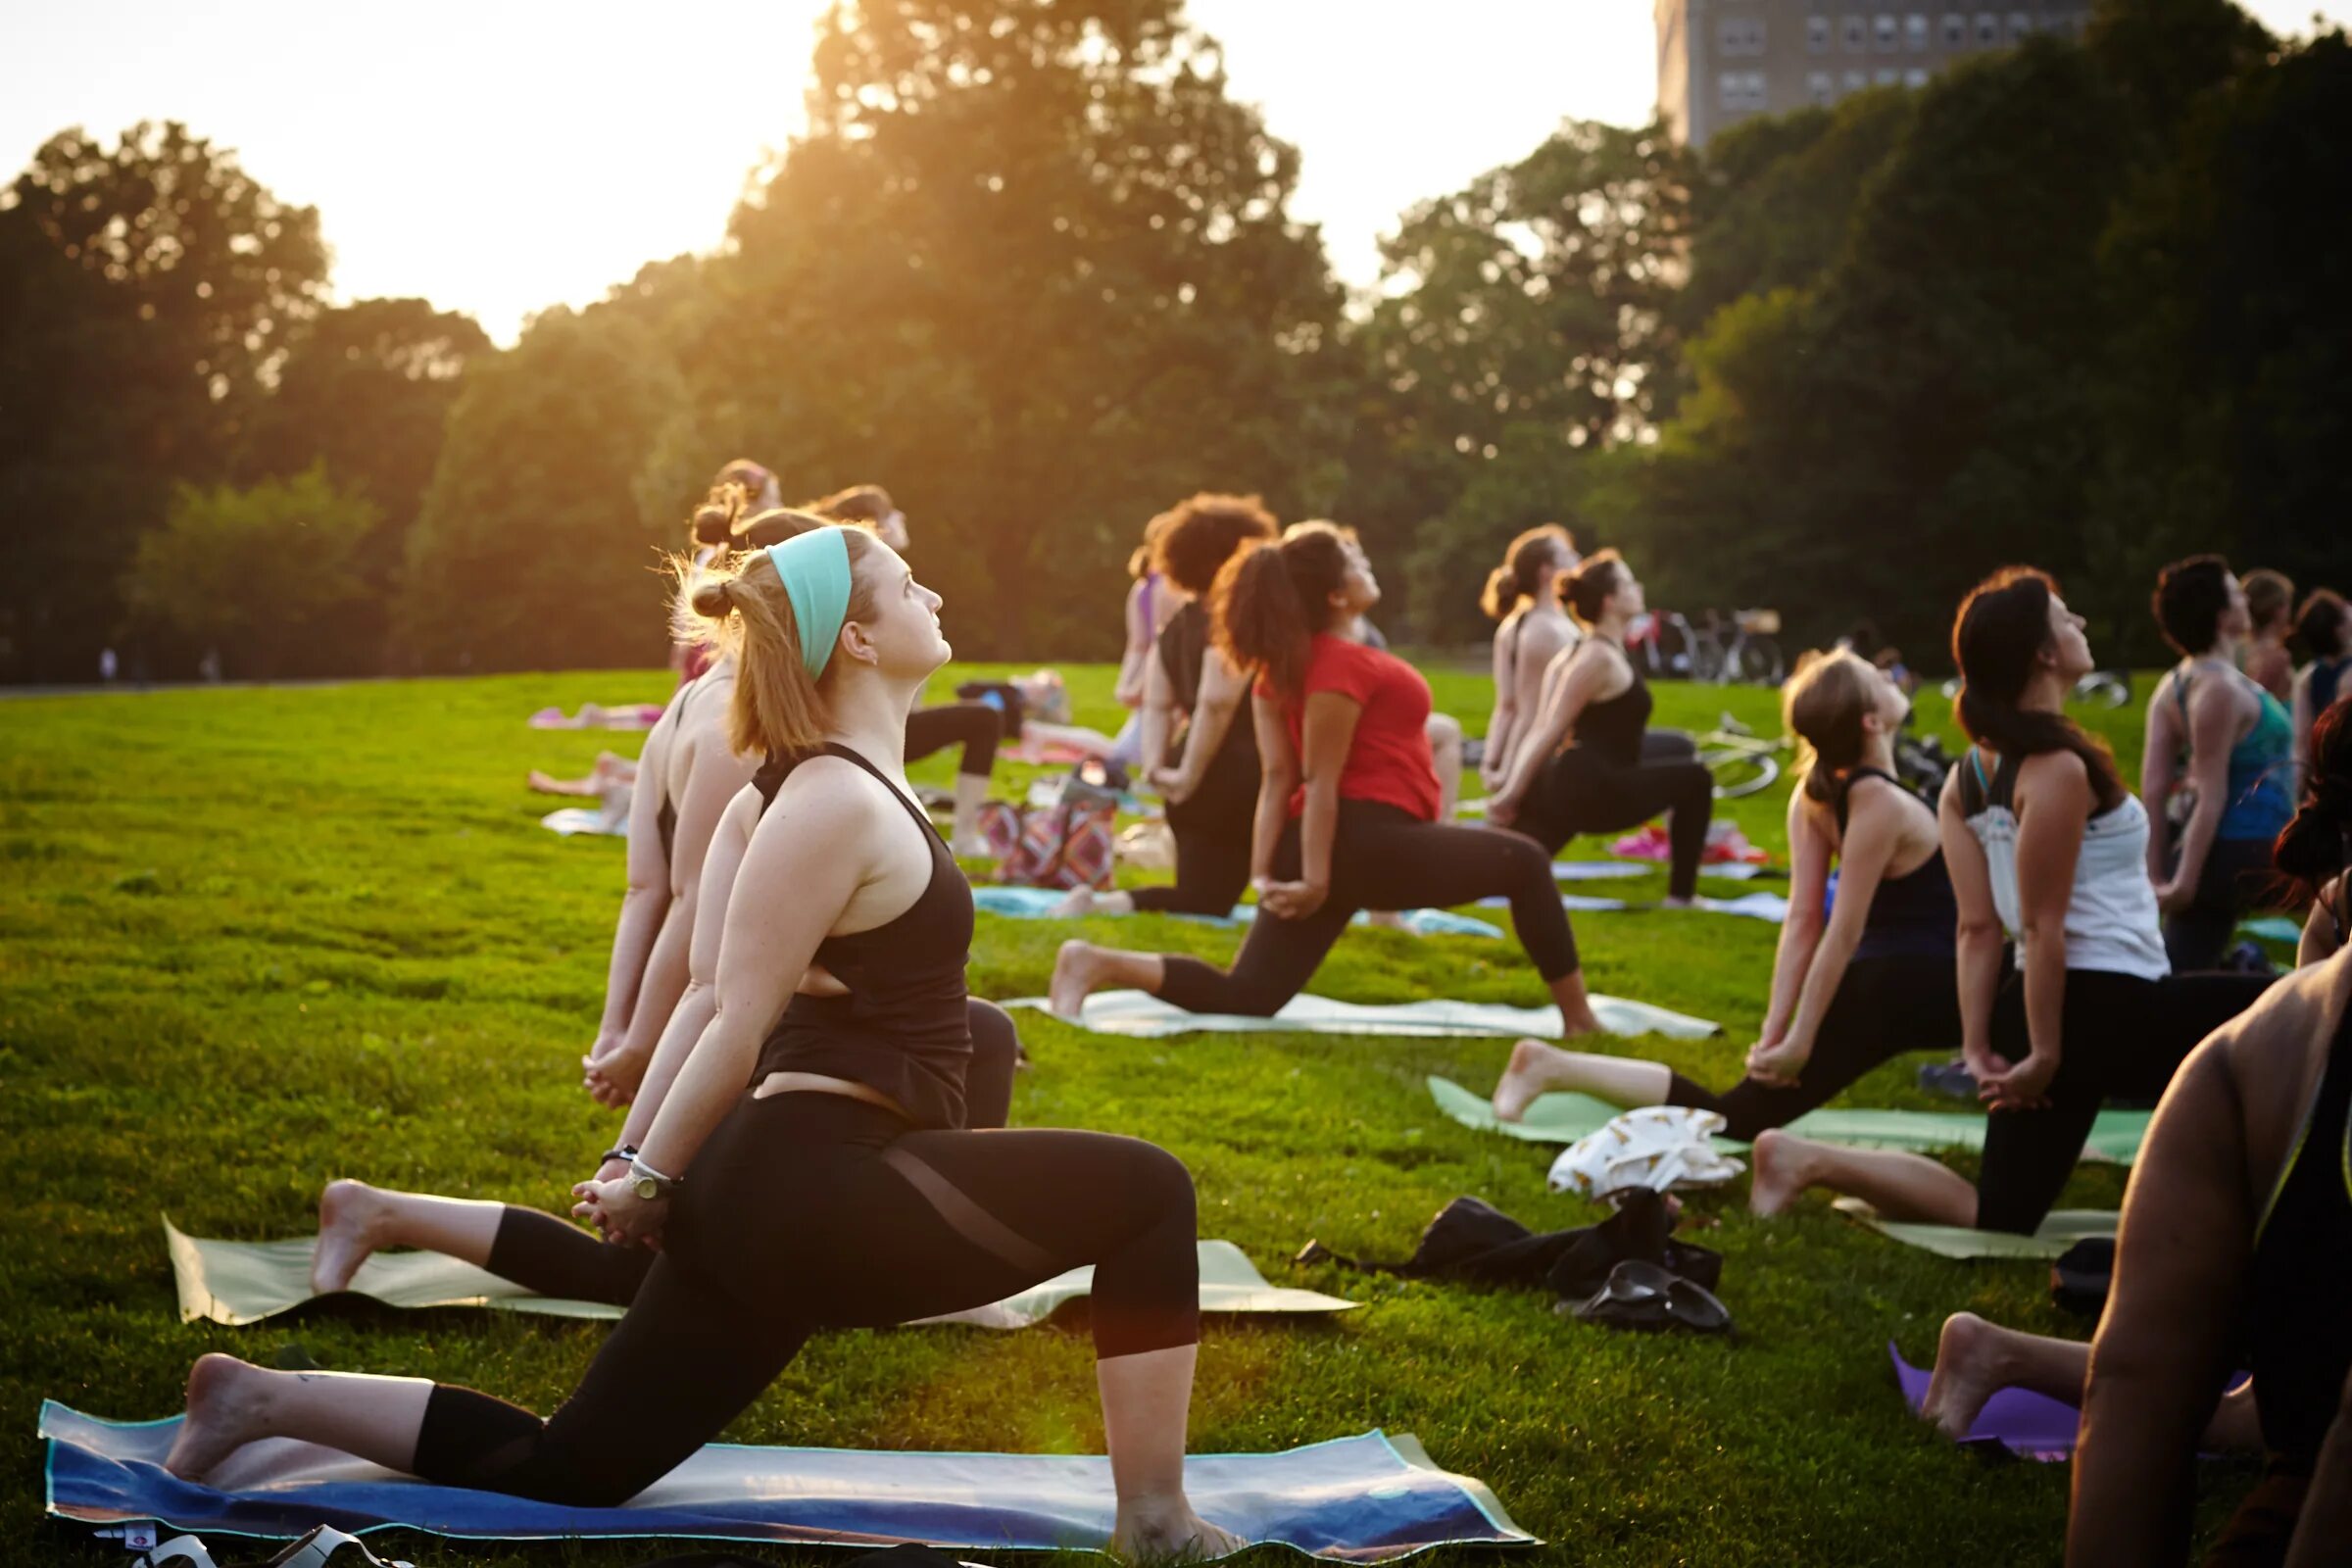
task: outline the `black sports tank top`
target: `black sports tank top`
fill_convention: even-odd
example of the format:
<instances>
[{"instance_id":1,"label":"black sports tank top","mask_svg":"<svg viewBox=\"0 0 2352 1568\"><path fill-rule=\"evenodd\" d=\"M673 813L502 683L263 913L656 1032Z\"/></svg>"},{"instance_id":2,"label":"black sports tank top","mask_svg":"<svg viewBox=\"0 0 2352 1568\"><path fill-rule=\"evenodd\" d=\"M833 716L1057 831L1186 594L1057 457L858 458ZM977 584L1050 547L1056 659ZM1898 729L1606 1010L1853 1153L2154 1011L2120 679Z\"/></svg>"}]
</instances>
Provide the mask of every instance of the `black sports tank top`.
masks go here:
<instances>
[{"instance_id":1,"label":"black sports tank top","mask_svg":"<svg viewBox=\"0 0 2352 1568\"><path fill-rule=\"evenodd\" d=\"M932 858L931 878L914 904L899 916L869 931L825 937L812 960L846 986L847 994L827 997L796 994L760 1053L753 1083L777 1070L812 1073L865 1085L891 1098L919 1129L959 1128L965 1125L965 1080L972 1049L965 982L975 916L969 884L926 816L859 754L830 742L813 754L846 760L875 777L902 804L926 840ZM770 760L754 779L765 808L792 770L808 758Z\"/></svg>"},{"instance_id":2,"label":"black sports tank top","mask_svg":"<svg viewBox=\"0 0 2352 1568\"><path fill-rule=\"evenodd\" d=\"M1640 765L1643 734L1655 704L1638 664L1627 655L1626 662L1632 676L1631 686L1614 698L1587 705L1575 720L1576 749L1589 751L1627 768ZM1587 643L1602 641L1591 637Z\"/></svg>"},{"instance_id":3,"label":"black sports tank top","mask_svg":"<svg viewBox=\"0 0 2352 1568\"><path fill-rule=\"evenodd\" d=\"M1895 956L1949 956L1956 951L1957 904L1939 845L1927 859L1904 876L1883 878L1876 889L1853 958ZM1845 777L1835 799L1835 812L1841 843L1847 827L1848 798L1854 783L1863 778L1878 778L1919 798L1895 776L1876 767L1855 767Z\"/></svg>"},{"instance_id":4,"label":"black sports tank top","mask_svg":"<svg viewBox=\"0 0 2352 1568\"><path fill-rule=\"evenodd\" d=\"M1197 599L1186 603L1168 621L1156 639L1157 656L1168 678L1176 707L1189 715L1197 707L1204 666L1211 646L1211 622L1207 611ZM1246 706L1229 726L1216 756L1209 760L1203 778L1228 772L1245 773L1253 782L1260 767L1252 722Z\"/></svg>"},{"instance_id":5,"label":"black sports tank top","mask_svg":"<svg viewBox=\"0 0 2352 1568\"><path fill-rule=\"evenodd\" d=\"M2352 1011L2338 1027L2315 1102L2257 1235L2246 1322L2248 1359L2265 1445L2290 1467L2309 1475L2340 1404L2352 1354Z\"/></svg>"}]
</instances>

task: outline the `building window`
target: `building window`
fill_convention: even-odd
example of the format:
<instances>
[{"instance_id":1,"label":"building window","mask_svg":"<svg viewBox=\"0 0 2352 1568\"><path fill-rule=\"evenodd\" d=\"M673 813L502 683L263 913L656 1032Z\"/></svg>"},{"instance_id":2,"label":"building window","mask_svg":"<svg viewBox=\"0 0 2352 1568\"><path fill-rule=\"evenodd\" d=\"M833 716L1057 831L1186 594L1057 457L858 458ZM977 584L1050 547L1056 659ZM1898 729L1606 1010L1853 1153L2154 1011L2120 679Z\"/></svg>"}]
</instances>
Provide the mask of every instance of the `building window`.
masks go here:
<instances>
[{"instance_id":1,"label":"building window","mask_svg":"<svg viewBox=\"0 0 2352 1568\"><path fill-rule=\"evenodd\" d=\"M1854 92L1866 89L1869 84L1868 73L1858 70L1844 72L1843 86L1845 91Z\"/></svg>"},{"instance_id":2,"label":"building window","mask_svg":"<svg viewBox=\"0 0 2352 1568\"><path fill-rule=\"evenodd\" d=\"M1895 86L1901 83L1903 74L1900 69L1888 67L1877 70L1874 76L1875 84L1881 86Z\"/></svg>"},{"instance_id":3,"label":"building window","mask_svg":"<svg viewBox=\"0 0 2352 1568\"><path fill-rule=\"evenodd\" d=\"M1718 28L1719 53L1729 56L1750 56L1764 54L1766 41L1765 23L1762 18L1733 16L1720 19Z\"/></svg>"},{"instance_id":4,"label":"building window","mask_svg":"<svg viewBox=\"0 0 2352 1568\"><path fill-rule=\"evenodd\" d=\"M1946 48L1961 48L1966 46L1969 34L1967 16L1960 13L1945 13L1942 18L1942 42Z\"/></svg>"},{"instance_id":5,"label":"building window","mask_svg":"<svg viewBox=\"0 0 2352 1568\"><path fill-rule=\"evenodd\" d=\"M1898 20L1892 13L1882 13L1875 18L1876 46L1880 52L1889 52L1895 49L1898 43Z\"/></svg>"},{"instance_id":6,"label":"building window","mask_svg":"<svg viewBox=\"0 0 2352 1568\"><path fill-rule=\"evenodd\" d=\"M1806 82L1809 101L1815 105L1826 106L1833 102L1836 94L1832 74L1825 71L1815 71L1807 74Z\"/></svg>"},{"instance_id":7,"label":"building window","mask_svg":"<svg viewBox=\"0 0 2352 1568\"><path fill-rule=\"evenodd\" d=\"M1832 24L1829 16L1816 14L1807 18L1807 46L1809 53L1827 53L1832 43Z\"/></svg>"},{"instance_id":8,"label":"building window","mask_svg":"<svg viewBox=\"0 0 2352 1568\"><path fill-rule=\"evenodd\" d=\"M1926 51L1931 41L1931 19L1927 14L1915 13L1905 18L1905 39L1907 48L1914 52Z\"/></svg>"},{"instance_id":9,"label":"building window","mask_svg":"<svg viewBox=\"0 0 2352 1568\"><path fill-rule=\"evenodd\" d=\"M1997 47L2001 40L2001 27L1999 18L1992 13L1979 13L1976 20L1977 41L1980 47Z\"/></svg>"},{"instance_id":10,"label":"building window","mask_svg":"<svg viewBox=\"0 0 2352 1568\"><path fill-rule=\"evenodd\" d=\"M1842 20L1842 34L1843 46L1847 52L1861 52L1867 48L1868 26L1866 19L1858 15L1848 14Z\"/></svg>"},{"instance_id":11,"label":"building window","mask_svg":"<svg viewBox=\"0 0 2352 1568\"><path fill-rule=\"evenodd\" d=\"M1911 68L1904 73L1904 86L1914 89L1922 88L1927 85L1931 74L1925 68Z\"/></svg>"},{"instance_id":12,"label":"building window","mask_svg":"<svg viewBox=\"0 0 2352 1568\"><path fill-rule=\"evenodd\" d=\"M2022 12L2012 12L2008 19L2008 29L2010 41L2014 43L2025 41L2034 30L2034 21L2030 14Z\"/></svg>"}]
</instances>

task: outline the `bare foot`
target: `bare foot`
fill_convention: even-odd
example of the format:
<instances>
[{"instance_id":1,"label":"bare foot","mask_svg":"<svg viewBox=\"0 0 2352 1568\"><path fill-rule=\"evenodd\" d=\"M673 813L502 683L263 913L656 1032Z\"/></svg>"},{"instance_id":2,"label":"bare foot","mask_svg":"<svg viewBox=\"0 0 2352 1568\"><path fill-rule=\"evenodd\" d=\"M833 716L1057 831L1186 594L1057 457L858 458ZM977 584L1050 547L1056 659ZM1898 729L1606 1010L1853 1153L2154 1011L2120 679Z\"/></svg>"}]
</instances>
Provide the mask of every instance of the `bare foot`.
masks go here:
<instances>
[{"instance_id":1,"label":"bare foot","mask_svg":"<svg viewBox=\"0 0 2352 1568\"><path fill-rule=\"evenodd\" d=\"M1086 942L1073 940L1064 943L1058 951L1054 969L1049 990L1049 1010L1055 1016L1074 1023L1081 1017L1084 1001L1094 988L1101 966L1099 951Z\"/></svg>"},{"instance_id":2,"label":"bare foot","mask_svg":"<svg viewBox=\"0 0 2352 1568\"><path fill-rule=\"evenodd\" d=\"M1689 909L1699 907L1695 896L1673 896L1669 895L1660 901L1659 907L1669 909Z\"/></svg>"},{"instance_id":3,"label":"bare foot","mask_svg":"<svg viewBox=\"0 0 2352 1568\"><path fill-rule=\"evenodd\" d=\"M1493 1094L1492 1104L1498 1120L1515 1123L1522 1119L1528 1106L1547 1088L1543 1075L1552 1058L1566 1054L1541 1041L1526 1037L1514 1045L1508 1063Z\"/></svg>"},{"instance_id":4,"label":"bare foot","mask_svg":"<svg viewBox=\"0 0 2352 1568\"><path fill-rule=\"evenodd\" d=\"M1076 918L1092 913L1095 907L1095 893L1091 887L1082 886L1072 890L1049 911L1050 917L1064 918Z\"/></svg>"},{"instance_id":5,"label":"bare foot","mask_svg":"<svg viewBox=\"0 0 2352 1568\"><path fill-rule=\"evenodd\" d=\"M2007 1350L2014 1334L1972 1313L1960 1312L1947 1317L1941 1331L1931 1382L1919 1413L1954 1442L1966 1439L1988 1398L2011 1381L2011 1359Z\"/></svg>"},{"instance_id":6,"label":"bare foot","mask_svg":"<svg viewBox=\"0 0 2352 1568\"><path fill-rule=\"evenodd\" d=\"M243 1361L218 1352L200 1356L191 1370L186 1393L186 1415L164 1464L169 1472L185 1480L199 1480L243 1445L267 1434L261 1429L262 1381L267 1374Z\"/></svg>"},{"instance_id":7,"label":"bare foot","mask_svg":"<svg viewBox=\"0 0 2352 1568\"><path fill-rule=\"evenodd\" d=\"M1778 1129L1770 1129L1759 1134L1752 1148L1752 1177L1750 1208L1756 1215L1769 1217L1786 1211L1809 1185L1802 1142Z\"/></svg>"},{"instance_id":8,"label":"bare foot","mask_svg":"<svg viewBox=\"0 0 2352 1568\"><path fill-rule=\"evenodd\" d=\"M1245 1549L1248 1542L1201 1519L1181 1495L1166 1505L1121 1502L1109 1546L1114 1555L1135 1564L1175 1564L1215 1560Z\"/></svg>"},{"instance_id":9,"label":"bare foot","mask_svg":"<svg viewBox=\"0 0 2352 1568\"><path fill-rule=\"evenodd\" d=\"M1603 1024L1588 1004L1571 1012L1567 1008L1562 1009L1563 1026L1562 1039L1571 1039L1586 1035L1601 1034L1606 1032Z\"/></svg>"},{"instance_id":10,"label":"bare foot","mask_svg":"<svg viewBox=\"0 0 2352 1568\"><path fill-rule=\"evenodd\" d=\"M377 1247L376 1225L383 1208L378 1193L365 1184L348 1179L329 1183L318 1201L319 1229L315 1249L311 1282L314 1294L328 1294L346 1289L356 1272Z\"/></svg>"}]
</instances>

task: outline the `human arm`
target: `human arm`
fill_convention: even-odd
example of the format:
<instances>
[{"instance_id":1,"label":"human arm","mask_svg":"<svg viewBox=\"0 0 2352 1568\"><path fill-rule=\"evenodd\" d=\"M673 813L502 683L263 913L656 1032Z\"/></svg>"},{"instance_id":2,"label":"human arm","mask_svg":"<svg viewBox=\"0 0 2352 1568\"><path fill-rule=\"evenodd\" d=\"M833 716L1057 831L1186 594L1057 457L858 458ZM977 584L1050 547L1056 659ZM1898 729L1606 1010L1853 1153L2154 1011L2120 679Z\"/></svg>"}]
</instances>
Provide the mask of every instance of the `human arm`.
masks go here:
<instances>
[{"instance_id":1,"label":"human arm","mask_svg":"<svg viewBox=\"0 0 2352 1568\"><path fill-rule=\"evenodd\" d=\"M1298 762L1281 713L1278 698L1261 693L1252 698L1252 720L1261 762L1260 786L1253 818L1250 874L1251 884L1262 889L1270 882L1276 850L1289 818L1289 803L1298 784Z\"/></svg>"},{"instance_id":2,"label":"human arm","mask_svg":"<svg viewBox=\"0 0 2352 1568\"><path fill-rule=\"evenodd\" d=\"M1492 794L1507 780L1514 736L1520 718L1511 637L1499 627L1493 641L1492 664L1494 689L1494 704L1486 735L1480 769L1482 784Z\"/></svg>"},{"instance_id":3,"label":"human arm","mask_svg":"<svg viewBox=\"0 0 2352 1568\"><path fill-rule=\"evenodd\" d=\"M1570 732L1586 705L1606 695L1605 689L1619 671L1607 657L1576 657L1590 643L1580 643L1556 656L1545 670L1543 701L1535 718L1517 740L1505 784L1490 801L1489 818L1507 826L1541 770Z\"/></svg>"},{"instance_id":4,"label":"human arm","mask_svg":"<svg viewBox=\"0 0 2352 1568\"><path fill-rule=\"evenodd\" d=\"M678 802L673 846L668 863L669 892L660 927L647 958L636 1007L615 1050L588 1063L587 1083L592 1097L608 1106L625 1103L633 1095L688 983L691 947L698 924L700 888L707 873L706 858L719 820L750 782L755 768L732 753L721 739L710 738L694 759L686 788Z\"/></svg>"},{"instance_id":5,"label":"human arm","mask_svg":"<svg viewBox=\"0 0 2352 1568\"><path fill-rule=\"evenodd\" d=\"M1823 930L1820 893L1811 894L1809 913L1816 932L1792 1011L1776 1046L1762 1060L1768 1071L1755 1074L1770 1081L1792 1082L1809 1058L1822 1025L1861 938L1871 904L1900 842L1903 819L1899 791L1876 786L1848 793L1848 821L1838 858L1838 890ZM1797 879L1803 838L1816 841L1814 852L1826 863L1827 836L1815 821L1804 836L1791 832L1792 881L1800 889L1805 885ZM1799 906L1792 899L1790 918L1797 916ZM1759 1063L1751 1053L1751 1072Z\"/></svg>"},{"instance_id":6,"label":"human arm","mask_svg":"<svg viewBox=\"0 0 2352 1568\"><path fill-rule=\"evenodd\" d=\"M2311 767L2310 733L2316 719L2311 691L2311 680L2317 662L2296 674L2292 687L2291 708L2292 759L2289 799L2298 802L2302 799L2303 785Z\"/></svg>"},{"instance_id":7,"label":"human arm","mask_svg":"<svg viewBox=\"0 0 2352 1568\"><path fill-rule=\"evenodd\" d=\"M2018 820L2019 940L2030 1049L2028 1056L1981 1082L1982 1097L2004 1109L2026 1109L2045 1103L2044 1093L2062 1058L2067 942L2064 928L2086 821L2094 804L2085 763L2071 752L2051 752L2030 758L2020 766L2016 792Z\"/></svg>"},{"instance_id":8,"label":"human arm","mask_svg":"<svg viewBox=\"0 0 2352 1568\"><path fill-rule=\"evenodd\" d=\"M1170 794L1159 775L1168 771L1166 760L1174 726L1174 692L1162 661L1155 650L1147 659L1143 681L1139 765L1142 777L1161 787L1163 794Z\"/></svg>"},{"instance_id":9,"label":"human arm","mask_svg":"<svg viewBox=\"0 0 2352 1568\"><path fill-rule=\"evenodd\" d=\"M2167 878L2173 850L2170 801L2179 783L2178 758L2180 742L2176 719L2180 705L2172 694L2179 676L2178 670L2159 681L2150 698L2144 720L2140 796L2149 819L2147 868L2151 885L2161 889Z\"/></svg>"},{"instance_id":10,"label":"human arm","mask_svg":"<svg viewBox=\"0 0 2352 1568\"><path fill-rule=\"evenodd\" d=\"M1300 828L1300 877L1296 883L1274 883L1261 892L1261 900L1284 917L1304 918L1319 908L1329 893L1340 802L1339 786L1362 709L1356 698L1341 691L1310 692L1305 701L1301 725L1300 767L1304 795Z\"/></svg>"},{"instance_id":11,"label":"human arm","mask_svg":"<svg viewBox=\"0 0 2352 1568\"><path fill-rule=\"evenodd\" d=\"M746 1089L764 1039L812 961L817 947L870 874L869 847L878 837L880 804L868 798L850 765L819 759L796 769L753 833L725 908L713 989L713 1011L667 1089L640 1145L642 1163L664 1176L689 1179L695 1154ZM659 1231L665 1202L639 1199L626 1181L575 1189L580 1212L619 1236L640 1239Z\"/></svg>"},{"instance_id":12,"label":"human arm","mask_svg":"<svg viewBox=\"0 0 2352 1568\"><path fill-rule=\"evenodd\" d=\"M1967 824L1958 768L1949 774L1938 807L1939 838L1956 904L1955 961L1958 1011L1962 1026L1962 1056L1971 1074L1981 1083L2002 1068L1990 1047L1990 1022L2002 978L2005 935L1991 892L1989 868L1981 844Z\"/></svg>"},{"instance_id":13,"label":"human arm","mask_svg":"<svg viewBox=\"0 0 2352 1568\"><path fill-rule=\"evenodd\" d=\"M1171 802L1181 802L1195 793L1224 743L1249 694L1249 680L1218 651L1210 648L1203 662L1199 690L1189 725L1185 760L1162 791Z\"/></svg>"},{"instance_id":14,"label":"human arm","mask_svg":"<svg viewBox=\"0 0 2352 1568\"><path fill-rule=\"evenodd\" d=\"M1114 695L1122 706L1132 709L1138 708L1144 700L1147 665L1152 662L1152 644L1147 617L1150 583L1139 578L1132 584L1124 605L1125 644Z\"/></svg>"},{"instance_id":15,"label":"human arm","mask_svg":"<svg viewBox=\"0 0 2352 1568\"><path fill-rule=\"evenodd\" d=\"M632 1017L648 958L658 936L668 902L669 865L659 835L660 781L664 775L668 749L675 734L674 702L649 734L640 759L639 787L632 790L626 846L626 885L609 956L606 997L596 1038L584 1060L595 1060L617 1049Z\"/></svg>"},{"instance_id":16,"label":"human arm","mask_svg":"<svg viewBox=\"0 0 2352 1568\"><path fill-rule=\"evenodd\" d=\"M2193 901L2203 868L2228 806L2228 757L2234 744L2237 712L2234 693L2216 680L2190 695L2188 718L2188 781L2195 793L2191 814L2182 832L2175 866L2169 879L2159 876L2155 886L2160 906L2171 913Z\"/></svg>"},{"instance_id":17,"label":"human arm","mask_svg":"<svg viewBox=\"0 0 2352 1568\"><path fill-rule=\"evenodd\" d=\"M2185 1558L2195 1489L2190 1471L2197 1441L2228 1372L2229 1340L2250 1257L2255 1198L2249 1178L2244 1110L2221 1038L2201 1045L2177 1073L2160 1103L2126 1192L2110 1297L2091 1352L2076 1457L2066 1557L2070 1564L2180 1562Z\"/></svg>"},{"instance_id":18,"label":"human arm","mask_svg":"<svg viewBox=\"0 0 2352 1568\"><path fill-rule=\"evenodd\" d=\"M1791 793L1786 815L1786 832L1790 858L1789 906L1778 939L1767 1012L1760 1035L1747 1059L1748 1071L1755 1075L1762 1056L1782 1044L1795 1009L1801 984L1825 927L1831 846L1801 788Z\"/></svg>"}]
</instances>

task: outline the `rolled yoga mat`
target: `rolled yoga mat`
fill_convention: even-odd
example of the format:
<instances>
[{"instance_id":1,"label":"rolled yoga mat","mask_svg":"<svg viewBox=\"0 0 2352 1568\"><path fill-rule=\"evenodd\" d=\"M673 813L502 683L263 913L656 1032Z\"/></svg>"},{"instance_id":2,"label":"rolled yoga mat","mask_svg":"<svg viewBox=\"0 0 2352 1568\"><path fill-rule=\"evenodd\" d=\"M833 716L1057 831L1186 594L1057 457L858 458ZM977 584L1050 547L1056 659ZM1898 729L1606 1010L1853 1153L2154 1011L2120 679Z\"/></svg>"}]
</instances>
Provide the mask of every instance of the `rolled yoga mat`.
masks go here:
<instances>
[{"instance_id":1,"label":"rolled yoga mat","mask_svg":"<svg viewBox=\"0 0 2352 1568\"><path fill-rule=\"evenodd\" d=\"M1881 1109L1823 1107L1796 1119L1786 1128L1792 1134L1847 1147L1931 1152L1947 1149L1982 1151L1986 1117L1981 1114ZM1519 1123L1500 1122L1490 1101L1442 1076L1426 1080L1434 1101L1452 1119L1472 1128L1538 1143L1569 1145L1596 1131L1623 1108L1582 1094L1554 1093L1538 1097ZM2151 1111L2108 1109L2099 1112L2082 1157L2096 1162L2132 1164L2147 1130ZM1738 1140L1716 1140L1730 1149L1745 1149Z\"/></svg>"},{"instance_id":2,"label":"rolled yoga mat","mask_svg":"<svg viewBox=\"0 0 2352 1568\"><path fill-rule=\"evenodd\" d=\"M1270 1017L1187 1012L1142 991L1116 990L1088 997L1078 1026L1098 1033L1152 1039L1200 1032L1285 1032L1411 1037L1507 1037L1527 1035L1557 1039L1563 1034L1556 1006L1532 1008L1437 999L1404 1004L1360 1004L1301 994ZM1607 1033L1626 1036L1659 1034L1682 1039L1701 1039L1720 1032L1719 1024L1645 1004L1594 995L1590 1002ZM1048 998L1004 1001L1004 1007L1048 1009Z\"/></svg>"},{"instance_id":3,"label":"rolled yoga mat","mask_svg":"<svg viewBox=\"0 0 2352 1568\"><path fill-rule=\"evenodd\" d=\"M167 1218L163 1223L183 1321L206 1320L233 1326L252 1324L318 1299L309 1286L313 1237L256 1243L195 1238L178 1231ZM503 1278L444 1254L421 1250L376 1253L361 1266L348 1293L398 1308L471 1306L557 1316L617 1320L623 1309L607 1303L541 1298ZM1298 1314L1346 1311L1359 1304L1311 1291L1271 1286L1240 1249L1227 1241L1199 1241L1200 1309L1213 1313ZM1066 1303L1091 1294L1093 1267L1083 1265L998 1303L921 1322L1014 1330L1042 1323Z\"/></svg>"},{"instance_id":4,"label":"rolled yoga mat","mask_svg":"<svg viewBox=\"0 0 2352 1568\"><path fill-rule=\"evenodd\" d=\"M47 1400L40 1411L39 1435L48 1442L48 1515L94 1525L155 1520L178 1529L294 1538L322 1522L353 1533L395 1525L445 1537L507 1540L612 1537L685 1538L866 1546L912 1541L948 1547L1006 1550L1100 1550L1112 1528L1113 1498L1107 1460L1099 1456L879 1451L710 1445L621 1508L572 1508L416 1481L322 1447L279 1439L247 1446L201 1485L177 1480L160 1467L181 1422L108 1422ZM1440 1470L1414 1438L1374 1432L1281 1452L1188 1456L1185 1486L1200 1514L1254 1544L1281 1544L1335 1561L1379 1564L1446 1544L1538 1545L1481 1482Z\"/></svg>"},{"instance_id":5,"label":"rolled yoga mat","mask_svg":"<svg viewBox=\"0 0 2352 1568\"><path fill-rule=\"evenodd\" d=\"M2114 1211L2053 1210L2033 1236L1885 1220L1861 1198L1839 1198L1834 1205L1850 1218L1906 1245L1958 1260L1998 1259L2055 1260L2080 1241L2116 1236L2120 1216Z\"/></svg>"}]
</instances>

